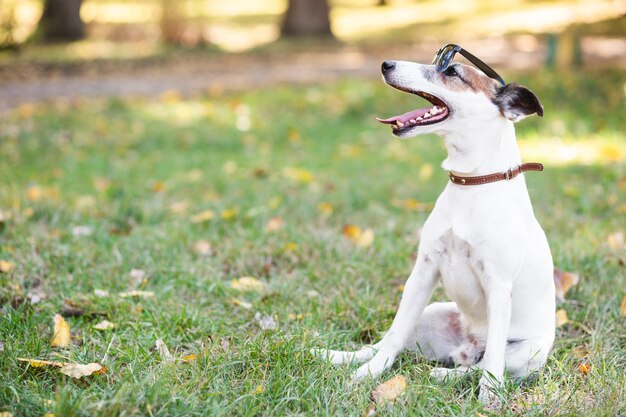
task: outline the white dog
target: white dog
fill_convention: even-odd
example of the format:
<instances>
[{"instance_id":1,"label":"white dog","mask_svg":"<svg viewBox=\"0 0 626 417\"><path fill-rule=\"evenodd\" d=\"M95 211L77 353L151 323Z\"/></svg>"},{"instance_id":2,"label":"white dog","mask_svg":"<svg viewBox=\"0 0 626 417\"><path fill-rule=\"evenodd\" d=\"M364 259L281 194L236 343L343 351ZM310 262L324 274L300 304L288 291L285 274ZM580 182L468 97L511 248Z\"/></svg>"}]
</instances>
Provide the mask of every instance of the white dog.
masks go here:
<instances>
[{"instance_id":1,"label":"white dog","mask_svg":"<svg viewBox=\"0 0 626 417\"><path fill-rule=\"evenodd\" d=\"M505 371L512 377L522 377L544 366L555 337L555 294L552 257L545 234L535 217L522 171L542 169L541 164L522 164L513 123L533 113L543 115L543 109L533 92L517 84L502 85L472 66L454 63L442 71L435 66L399 61L386 61L381 68L385 82L394 88L426 98L433 106L379 121L391 125L394 136L407 137L434 132L443 137L448 154L441 167L450 172L450 181L441 194L423 228L416 263L407 281L397 313L389 330L378 343L353 352L318 349L312 352L335 363L365 362L352 378L376 377L391 366L399 353L407 349L418 350L428 359L457 366L453 369L435 367L430 375L441 380L447 375L464 373L473 366L482 369L479 398L486 405L498 405L497 389L503 382ZM451 301L427 304L435 287L440 281Z\"/></svg>"}]
</instances>

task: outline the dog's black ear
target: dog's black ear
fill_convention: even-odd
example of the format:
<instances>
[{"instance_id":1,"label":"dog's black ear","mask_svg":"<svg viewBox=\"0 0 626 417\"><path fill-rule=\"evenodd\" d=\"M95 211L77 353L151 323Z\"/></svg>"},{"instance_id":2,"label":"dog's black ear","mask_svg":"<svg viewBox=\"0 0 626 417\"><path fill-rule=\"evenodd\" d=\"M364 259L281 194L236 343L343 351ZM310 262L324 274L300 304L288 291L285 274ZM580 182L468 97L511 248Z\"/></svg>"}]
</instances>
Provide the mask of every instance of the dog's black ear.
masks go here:
<instances>
[{"instance_id":1,"label":"dog's black ear","mask_svg":"<svg viewBox=\"0 0 626 417\"><path fill-rule=\"evenodd\" d=\"M543 116L543 107L536 96L532 91L525 87L515 83L510 83L500 88L492 100L498 107L502 115L512 121L516 122L536 112L539 116Z\"/></svg>"}]
</instances>

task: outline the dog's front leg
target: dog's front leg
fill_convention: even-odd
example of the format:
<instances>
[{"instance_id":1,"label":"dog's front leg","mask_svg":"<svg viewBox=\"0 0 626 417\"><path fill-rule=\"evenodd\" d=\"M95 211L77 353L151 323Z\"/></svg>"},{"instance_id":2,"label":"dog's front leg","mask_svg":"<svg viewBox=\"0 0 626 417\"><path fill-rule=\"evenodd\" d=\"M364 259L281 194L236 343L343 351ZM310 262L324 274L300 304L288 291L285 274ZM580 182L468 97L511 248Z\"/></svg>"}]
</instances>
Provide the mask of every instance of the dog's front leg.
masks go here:
<instances>
[{"instance_id":1,"label":"dog's front leg","mask_svg":"<svg viewBox=\"0 0 626 417\"><path fill-rule=\"evenodd\" d=\"M416 347L417 325L427 303L430 298L439 275L438 269L434 262L426 256L418 253L418 259L406 283L399 307L391 326L389 330L381 341L377 344L378 350L373 358L359 368L353 376L353 380L358 380L368 376L376 377L385 370L391 367L398 354L405 349Z\"/></svg>"},{"instance_id":2,"label":"dog's front leg","mask_svg":"<svg viewBox=\"0 0 626 417\"><path fill-rule=\"evenodd\" d=\"M480 382L479 400L484 404L488 406L497 407L499 403L495 390L501 386L504 378L505 362L505 352L511 317L512 298L511 287L508 282L490 283L486 289L488 321L487 338L484 356L481 365L483 372Z\"/></svg>"}]
</instances>

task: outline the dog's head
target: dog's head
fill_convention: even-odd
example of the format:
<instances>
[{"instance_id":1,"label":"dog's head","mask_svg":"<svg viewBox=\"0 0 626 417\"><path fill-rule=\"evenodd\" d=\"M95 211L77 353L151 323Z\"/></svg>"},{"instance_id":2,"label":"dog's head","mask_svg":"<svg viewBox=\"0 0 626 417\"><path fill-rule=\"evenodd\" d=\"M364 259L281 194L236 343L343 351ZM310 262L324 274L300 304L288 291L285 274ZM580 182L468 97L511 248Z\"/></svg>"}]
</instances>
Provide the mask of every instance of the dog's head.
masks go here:
<instances>
[{"instance_id":1,"label":"dog's head","mask_svg":"<svg viewBox=\"0 0 626 417\"><path fill-rule=\"evenodd\" d=\"M431 106L410 111L404 114L385 119L377 119L382 123L391 125L393 134L399 137L409 137L427 133L447 133L466 129L473 124L475 126L501 118L515 122L535 113L543 117L543 108L535 94L526 87L513 83L503 86L474 67L454 62L443 72L437 72L434 65L425 65L401 61L385 61L382 65L382 71L385 82L396 89L423 97L430 102Z\"/></svg>"}]
</instances>

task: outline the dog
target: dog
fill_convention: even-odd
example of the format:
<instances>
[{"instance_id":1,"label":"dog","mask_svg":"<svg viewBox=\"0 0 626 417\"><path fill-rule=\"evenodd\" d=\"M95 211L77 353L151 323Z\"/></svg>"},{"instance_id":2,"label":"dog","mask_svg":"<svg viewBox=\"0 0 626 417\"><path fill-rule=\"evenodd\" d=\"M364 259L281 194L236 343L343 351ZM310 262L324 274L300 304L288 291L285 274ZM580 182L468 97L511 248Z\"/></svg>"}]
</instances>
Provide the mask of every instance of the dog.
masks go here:
<instances>
[{"instance_id":1,"label":"dog","mask_svg":"<svg viewBox=\"0 0 626 417\"><path fill-rule=\"evenodd\" d=\"M417 350L427 359L453 368L435 367L430 375L439 380L475 369L481 370L479 399L484 405L500 405L498 393L507 373L512 378L525 377L545 364L555 338L555 288L553 278L553 262L546 235L534 215L524 176L519 168L522 161L516 141L514 123L533 114L543 116L543 108L536 95L526 87L514 83L503 85L472 66L455 62L440 73L434 66L402 61L385 61L382 65L383 80L391 87L427 99L432 106L378 121L391 125L393 135L403 138L432 133L442 136L448 154L441 167L449 172L450 180L438 199L422 230L416 262L405 285L398 310L390 328L379 342L356 351L315 349L311 352L336 364L363 363L353 375L353 380L377 376L391 367L398 355L405 350ZM427 304L438 282L442 284L449 301Z\"/></svg>"}]
</instances>

